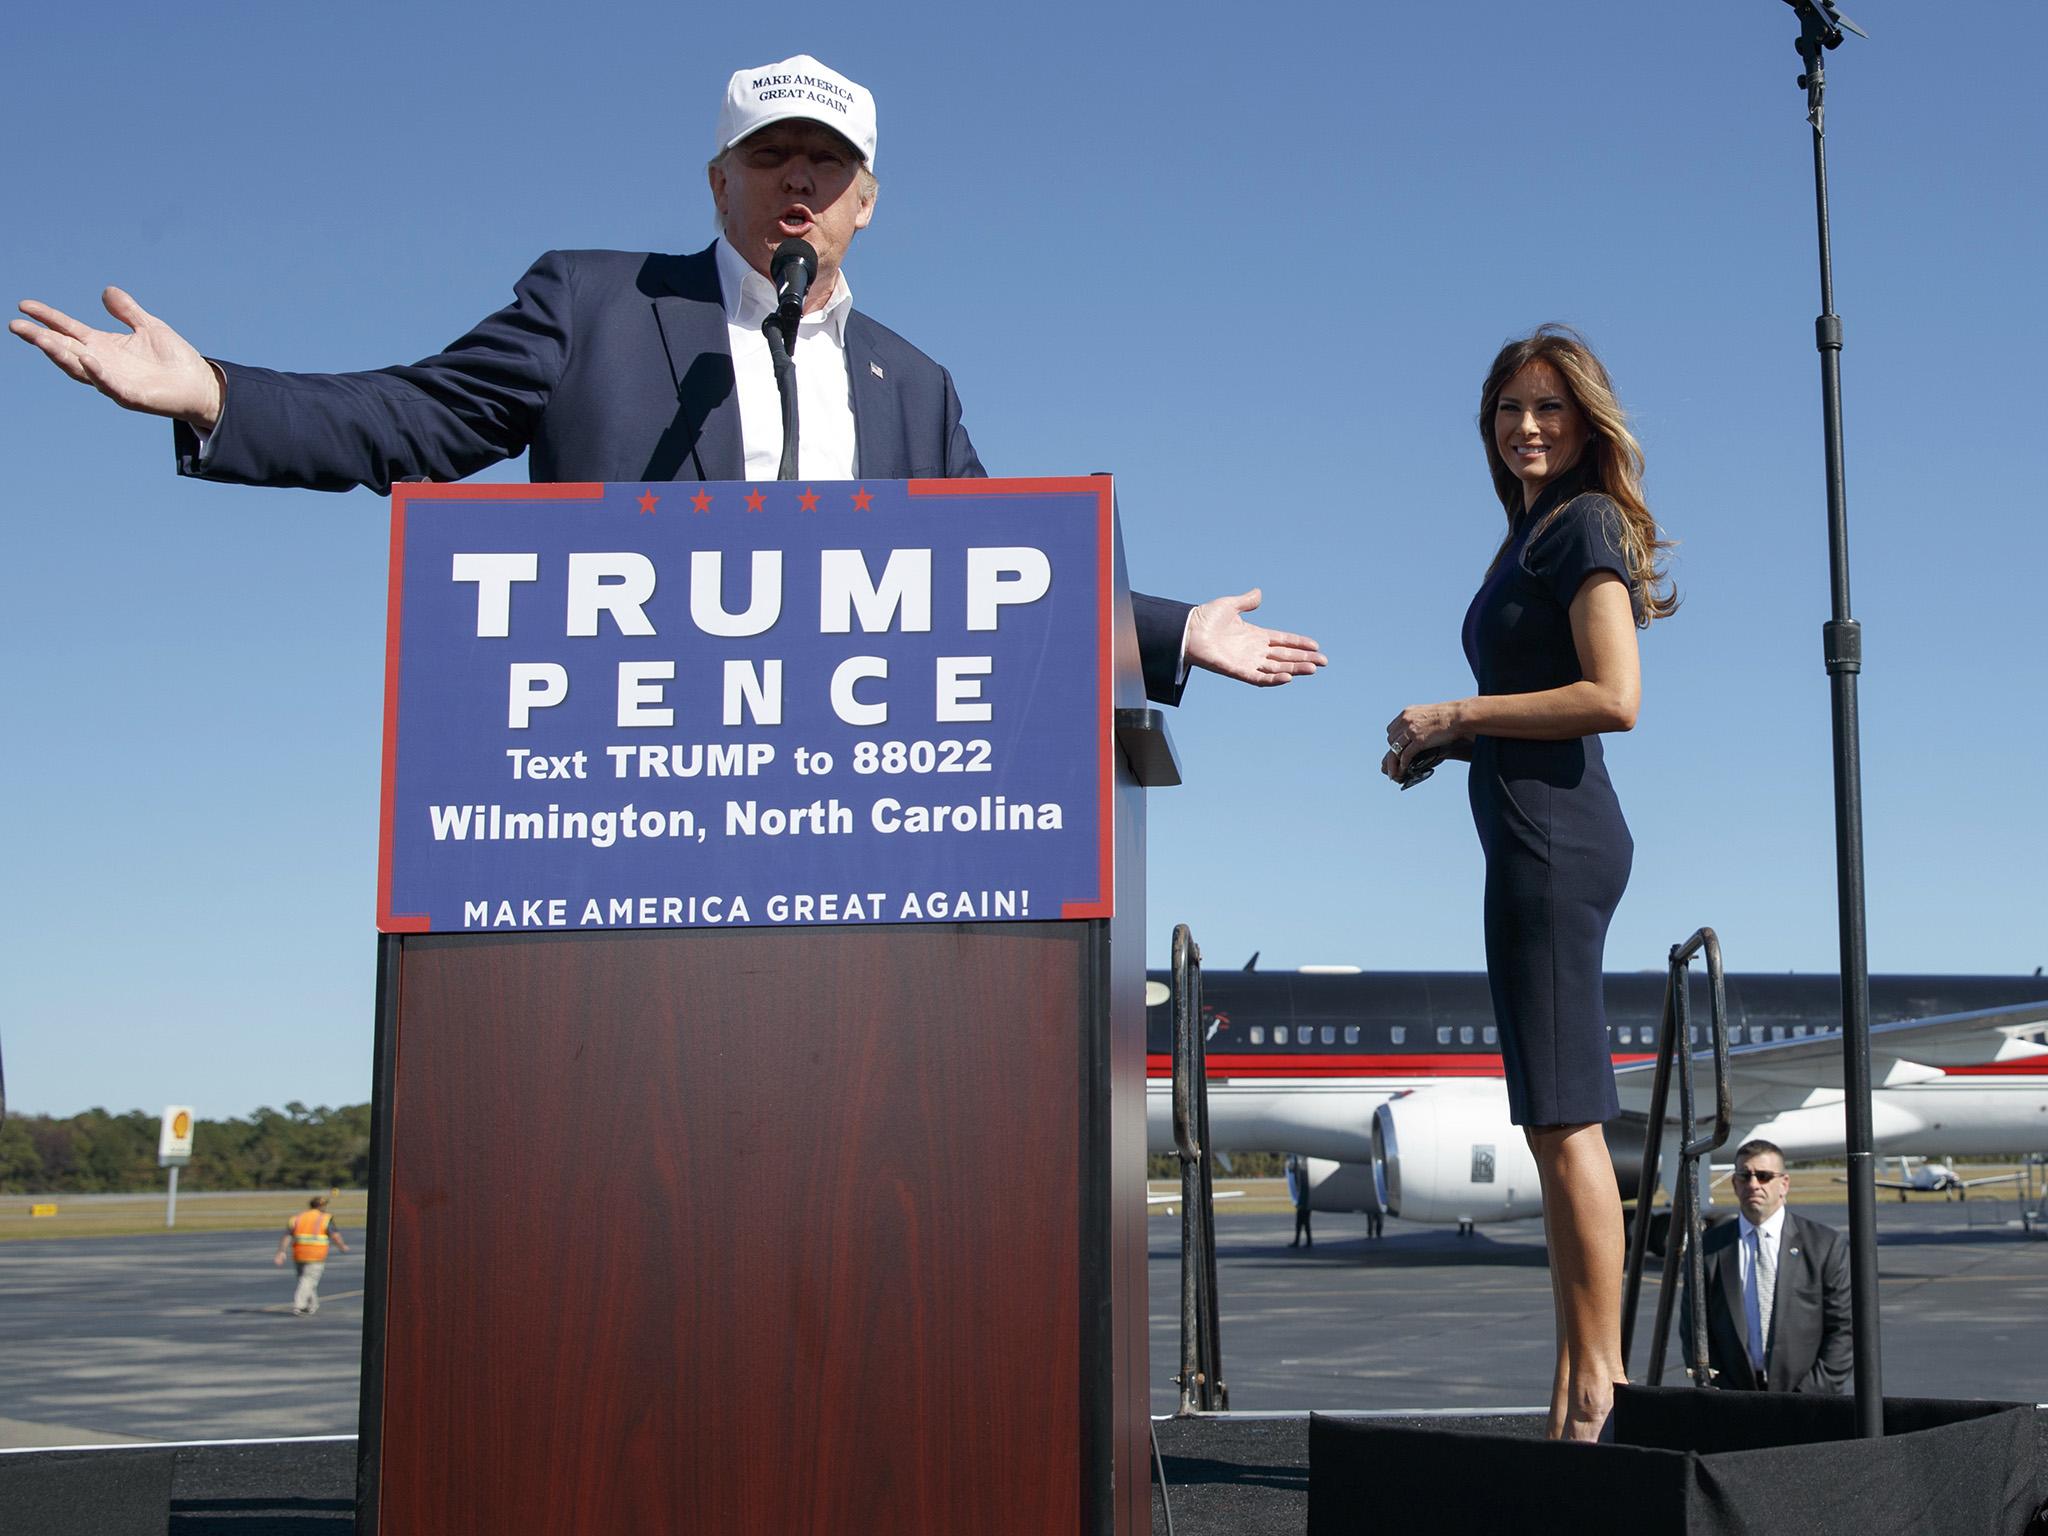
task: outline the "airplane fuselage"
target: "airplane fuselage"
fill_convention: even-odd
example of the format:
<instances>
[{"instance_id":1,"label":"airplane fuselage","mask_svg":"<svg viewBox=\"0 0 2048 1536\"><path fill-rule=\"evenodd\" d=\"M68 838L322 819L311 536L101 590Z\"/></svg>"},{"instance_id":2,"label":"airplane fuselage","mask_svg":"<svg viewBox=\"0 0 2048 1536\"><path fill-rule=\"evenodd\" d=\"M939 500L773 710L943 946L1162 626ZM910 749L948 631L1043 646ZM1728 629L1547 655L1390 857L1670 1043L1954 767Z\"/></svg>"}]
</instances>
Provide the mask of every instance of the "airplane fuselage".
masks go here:
<instances>
[{"instance_id":1,"label":"airplane fuselage","mask_svg":"<svg viewBox=\"0 0 2048 1536\"><path fill-rule=\"evenodd\" d=\"M1202 980L1212 1146L1221 1151L1284 1151L1345 1164L1371 1163L1375 1110L1395 1096L1430 1090L1446 1103L1463 1102L1465 1119L1499 1117L1502 1137L1513 1135L1501 1114L1503 1068L1490 994L1484 973L1207 971ZM1929 1080L1878 1087L1872 1096L1877 1147L1884 1153L1940 1155L2048 1150L2048 1065L2037 1059L1945 1068ZM1840 1034L1840 991L1833 975L1730 974L1725 985L1730 1044L1740 1046ZM1871 1020L1877 1024L2032 1002L2048 993L2048 983L2037 977L1898 975L1871 978ZM1660 972L1606 977L1610 1048L1617 1067L1654 1058L1667 978ZM1842 1139L1841 1094L1819 1086L1801 1102L1736 1127L1739 1135L1763 1134L1795 1158L1839 1152ZM1154 971L1147 989L1148 1131L1152 1151L1170 1151L1172 1008L1161 996L1169 976ZM1693 1012L1696 1043L1705 1041L1704 985L1696 979ZM1640 1115L1635 1130L1609 1134L1617 1146L1641 1135Z\"/></svg>"}]
</instances>

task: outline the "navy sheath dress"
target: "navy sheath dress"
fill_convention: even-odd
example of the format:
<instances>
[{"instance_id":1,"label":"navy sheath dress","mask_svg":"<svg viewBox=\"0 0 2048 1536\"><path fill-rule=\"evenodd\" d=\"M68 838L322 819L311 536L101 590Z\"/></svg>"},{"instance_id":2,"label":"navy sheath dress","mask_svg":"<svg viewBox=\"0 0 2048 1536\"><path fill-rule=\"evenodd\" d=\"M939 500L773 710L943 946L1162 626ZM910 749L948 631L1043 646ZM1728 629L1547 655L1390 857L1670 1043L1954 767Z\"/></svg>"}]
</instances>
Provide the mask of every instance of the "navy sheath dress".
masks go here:
<instances>
[{"instance_id":1,"label":"navy sheath dress","mask_svg":"<svg viewBox=\"0 0 2048 1536\"><path fill-rule=\"evenodd\" d=\"M1475 740L1469 783L1470 805L1486 862L1484 917L1488 971L1513 1123L1528 1126L1605 1122L1619 1113L1602 995L1606 931L1630 874L1634 844L1607 774L1599 736L1553 741L1479 737ZM1628 581L1618 507L1567 473L1522 514L1509 544L1475 597L1464 621L1463 644L1481 695L1535 692L1583 680L1569 621L1569 606L1589 574L1610 569Z\"/></svg>"}]
</instances>

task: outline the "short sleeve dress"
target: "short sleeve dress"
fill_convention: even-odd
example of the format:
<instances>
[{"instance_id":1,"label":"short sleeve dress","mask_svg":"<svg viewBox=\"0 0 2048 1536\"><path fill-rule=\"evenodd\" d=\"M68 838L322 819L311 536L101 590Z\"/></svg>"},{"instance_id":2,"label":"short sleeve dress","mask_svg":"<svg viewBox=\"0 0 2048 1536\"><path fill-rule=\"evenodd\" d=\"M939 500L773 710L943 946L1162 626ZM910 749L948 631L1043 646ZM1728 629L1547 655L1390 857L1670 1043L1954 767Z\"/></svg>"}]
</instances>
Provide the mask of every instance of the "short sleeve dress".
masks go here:
<instances>
[{"instance_id":1,"label":"short sleeve dress","mask_svg":"<svg viewBox=\"0 0 2048 1536\"><path fill-rule=\"evenodd\" d=\"M1604 1122L1619 1114L1603 1000L1604 947L1608 927L1631 873L1633 842L1605 768L1599 736L1539 742L1481 736L1475 740L1469 783L1470 804L1486 863L1484 914L1488 974L1501 1042L1511 1119L1523 1127ZM1466 614L1462 641L1481 696L1548 690L1584 679L1569 623L1569 607L1588 575L1608 569L1629 580L1616 504L1567 474L1525 511Z\"/></svg>"}]
</instances>

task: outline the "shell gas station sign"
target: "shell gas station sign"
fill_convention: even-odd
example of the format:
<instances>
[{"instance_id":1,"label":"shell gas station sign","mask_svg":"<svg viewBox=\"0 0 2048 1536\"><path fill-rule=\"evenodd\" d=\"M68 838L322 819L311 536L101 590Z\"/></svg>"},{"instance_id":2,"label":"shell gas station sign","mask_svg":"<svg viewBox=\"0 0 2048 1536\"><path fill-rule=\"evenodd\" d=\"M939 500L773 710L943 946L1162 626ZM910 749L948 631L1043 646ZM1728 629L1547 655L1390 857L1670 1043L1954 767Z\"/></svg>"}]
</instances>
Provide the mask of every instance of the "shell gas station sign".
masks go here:
<instances>
[{"instance_id":1,"label":"shell gas station sign","mask_svg":"<svg viewBox=\"0 0 2048 1536\"><path fill-rule=\"evenodd\" d=\"M177 1167L187 1165L192 1157L194 1118L191 1106L168 1106L163 1110L159 1146L159 1167Z\"/></svg>"}]
</instances>

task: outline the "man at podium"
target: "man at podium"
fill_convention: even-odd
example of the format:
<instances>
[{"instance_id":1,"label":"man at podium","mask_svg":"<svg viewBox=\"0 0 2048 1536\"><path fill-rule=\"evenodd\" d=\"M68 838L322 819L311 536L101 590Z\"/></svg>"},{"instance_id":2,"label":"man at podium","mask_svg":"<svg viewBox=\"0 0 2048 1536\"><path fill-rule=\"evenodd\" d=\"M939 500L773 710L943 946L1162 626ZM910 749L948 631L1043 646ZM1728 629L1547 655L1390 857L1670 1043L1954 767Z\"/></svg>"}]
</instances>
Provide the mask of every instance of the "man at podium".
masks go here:
<instances>
[{"instance_id":1,"label":"man at podium","mask_svg":"<svg viewBox=\"0 0 2048 1536\"><path fill-rule=\"evenodd\" d=\"M776 306L769 258L786 239L808 241L817 258L793 349L799 414L799 477L816 481L983 476L949 373L900 337L854 308L842 260L875 211L876 111L871 93L810 56L801 55L730 77L706 174L722 237L693 256L582 250L548 252L516 283L514 300L438 354L411 365L340 375L279 372L208 359L119 288L105 290L105 307L130 333L98 331L36 300L9 327L69 375L131 409L172 418L179 473L231 483L385 492L398 479L456 480L525 450L536 482L775 479L784 444L779 395L761 323ZM1256 590L1196 605L1132 594L1147 692L1156 702L1177 703L1191 665L1264 687L1282 684L1325 663L1313 639L1248 623Z\"/></svg>"}]
</instances>

